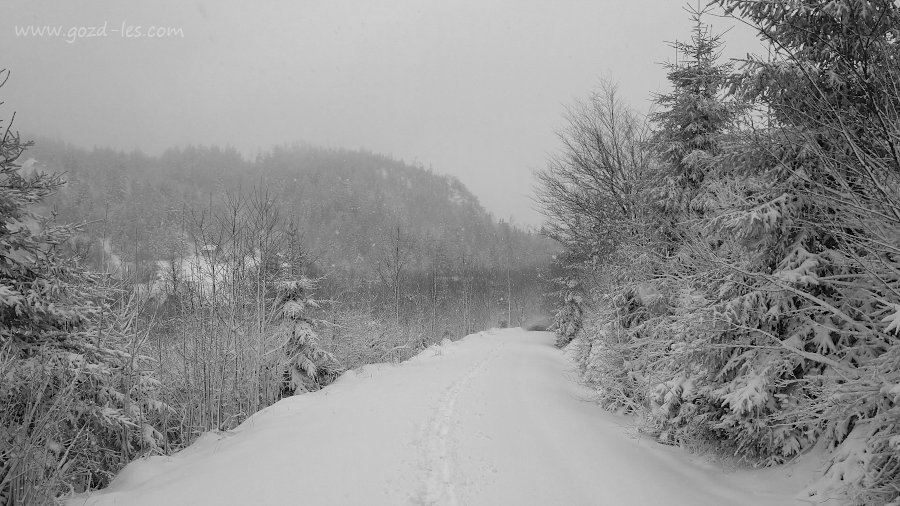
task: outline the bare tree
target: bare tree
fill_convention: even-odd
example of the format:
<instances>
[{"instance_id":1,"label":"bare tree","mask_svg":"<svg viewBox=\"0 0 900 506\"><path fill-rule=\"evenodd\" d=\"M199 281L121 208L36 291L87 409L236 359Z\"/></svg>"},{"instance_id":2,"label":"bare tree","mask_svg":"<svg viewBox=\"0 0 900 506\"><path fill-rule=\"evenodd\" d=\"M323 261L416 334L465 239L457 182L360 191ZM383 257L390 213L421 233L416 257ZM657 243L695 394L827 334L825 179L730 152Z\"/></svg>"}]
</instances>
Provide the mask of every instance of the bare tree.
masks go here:
<instances>
[{"instance_id":1,"label":"bare tree","mask_svg":"<svg viewBox=\"0 0 900 506\"><path fill-rule=\"evenodd\" d=\"M415 246L411 236L403 231L401 225L397 224L395 228L382 245L382 253L376 265L376 271L381 280L390 287L393 297L394 305L395 323L399 325L402 293L402 277L405 269L412 259Z\"/></svg>"},{"instance_id":2,"label":"bare tree","mask_svg":"<svg viewBox=\"0 0 900 506\"><path fill-rule=\"evenodd\" d=\"M549 161L547 168L536 173L538 181L537 198L548 221L546 232L555 239L575 249L596 250L599 245L608 247L625 236L631 235L638 227L637 221L643 211L642 194L648 183L651 161L646 141L649 134L648 125L643 117L626 106L618 96L617 87L609 82L603 82L588 100L577 103L567 111L568 127L558 134L563 149Z\"/></svg>"}]
</instances>

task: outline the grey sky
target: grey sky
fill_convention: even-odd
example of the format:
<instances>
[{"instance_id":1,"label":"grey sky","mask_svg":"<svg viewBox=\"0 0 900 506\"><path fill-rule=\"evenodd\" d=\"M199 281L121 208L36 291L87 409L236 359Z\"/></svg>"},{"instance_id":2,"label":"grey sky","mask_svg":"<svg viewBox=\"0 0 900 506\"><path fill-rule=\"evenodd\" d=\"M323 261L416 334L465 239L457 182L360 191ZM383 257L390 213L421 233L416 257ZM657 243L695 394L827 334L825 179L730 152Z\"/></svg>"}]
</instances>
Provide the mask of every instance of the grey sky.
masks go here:
<instances>
[{"instance_id":1,"label":"grey sky","mask_svg":"<svg viewBox=\"0 0 900 506\"><path fill-rule=\"evenodd\" d=\"M81 146L101 145L156 153L170 145L227 143L249 154L283 142L306 141L327 146L371 149L458 176L495 215L534 225L541 221L529 198L533 184L531 174L557 146L554 131L562 127L564 105L587 95L603 76L619 82L623 96L639 109L646 109L650 93L667 89L661 63L674 57L665 41L688 38L690 23L681 1L556 0L552 1L463 0L439 2L418 0L351 1L345 0L239 2L235 0L128 2L117 0L64 1L7 0L0 26L0 67L12 69L12 78L0 94L7 103L2 114L18 110L18 129L54 136ZM762 51L747 30L739 27L728 34L728 56ZM123 23L146 32L151 25L181 29L184 36L128 38L119 33ZM69 41L68 29L106 23L106 36ZM60 37L16 35L15 29L28 25L64 27ZM737 24L733 21L710 18L717 32Z\"/></svg>"}]
</instances>

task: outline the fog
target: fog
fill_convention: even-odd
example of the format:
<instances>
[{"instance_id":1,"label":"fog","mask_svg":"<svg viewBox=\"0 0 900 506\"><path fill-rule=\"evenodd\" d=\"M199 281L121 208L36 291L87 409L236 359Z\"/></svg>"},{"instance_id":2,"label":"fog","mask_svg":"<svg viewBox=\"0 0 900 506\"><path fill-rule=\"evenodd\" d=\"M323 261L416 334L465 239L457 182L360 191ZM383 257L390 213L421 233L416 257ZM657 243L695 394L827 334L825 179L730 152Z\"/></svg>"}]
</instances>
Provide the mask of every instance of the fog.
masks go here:
<instances>
[{"instance_id":1,"label":"fog","mask_svg":"<svg viewBox=\"0 0 900 506\"><path fill-rule=\"evenodd\" d=\"M660 64L675 57L666 41L689 37L690 20L681 3L668 0L616 2L606 0L502 1L272 1L124 2L117 0L50 2L7 0L0 26L0 68L11 69L11 78L0 94L4 118L17 111L16 128L31 135L53 136L80 146L107 146L156 153L170 146L192 144L230 144L250 156L273 145L301 141L327 146L370 149L459 177L495 215L524 224L538 224L541 218L531 201L532 174L556 147L555 131L563 126L564 105L586 95L604 76L619 82L623 98L645 111L652 93L666 90L665 71ZM763 51L748 30L733 20L711 18L716 32L739 25L726 35L725 57ZM29 27L62 27L58 36L22 32ZM162 37L149 37L151 27Z\"/></svg>"}]
</instances>

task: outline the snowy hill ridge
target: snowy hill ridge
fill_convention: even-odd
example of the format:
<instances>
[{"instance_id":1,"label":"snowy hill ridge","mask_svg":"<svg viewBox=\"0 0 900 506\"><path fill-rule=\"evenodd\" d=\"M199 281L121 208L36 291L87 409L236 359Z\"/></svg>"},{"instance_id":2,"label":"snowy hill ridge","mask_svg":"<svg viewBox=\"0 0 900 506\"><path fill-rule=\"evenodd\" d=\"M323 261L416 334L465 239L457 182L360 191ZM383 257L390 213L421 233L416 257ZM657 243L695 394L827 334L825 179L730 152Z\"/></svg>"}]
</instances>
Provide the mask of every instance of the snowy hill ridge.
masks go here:
<instances>
[{"instance_id":1,"label":"snowy hill ridge","mask_svg":"<svg viewBox=\"0 0 900 506\"><path fill-rule=\"evenodd\" d=\"M778 469L726 472L680 450L628 435L628 419L606 413L590 400L591 392L575 380L572 364L554 345L552 333L508 329L479 332L455 342L445 340L398 365L376 364L349 371L324 390L285 399L251 417L233 431L207 434L188 448L172 456L155 456L130 463L106 490L69 499L69 506L188 504L280 505L297 503L348 505L388 505L669 504L702 505L801 504L793 499L813 476L809 463Z\"/></svg>"}]
</instances>

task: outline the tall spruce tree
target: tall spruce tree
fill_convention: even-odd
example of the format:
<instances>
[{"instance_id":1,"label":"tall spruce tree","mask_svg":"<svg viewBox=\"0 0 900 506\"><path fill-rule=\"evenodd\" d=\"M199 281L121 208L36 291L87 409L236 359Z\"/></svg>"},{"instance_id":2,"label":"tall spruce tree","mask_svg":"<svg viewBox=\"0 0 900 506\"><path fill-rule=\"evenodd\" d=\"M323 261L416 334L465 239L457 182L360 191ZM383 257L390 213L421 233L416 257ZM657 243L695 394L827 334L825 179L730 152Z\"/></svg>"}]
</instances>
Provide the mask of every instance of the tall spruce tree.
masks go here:
<instances>
[{"instance_id":1,"label":"tall spruce tree","mask_svg":"<svg viewBox=\"0 0 900 506\"><path fill-rule=\"evenodd\" d=\"M696 310L709 302L702 292L709 281L709 270L696 251L710 248L710 239L698 225L708 205L705 188L718 184L715 160L720 155L723 139L734 125L739 110L727 97L726 84L732 65L718 62L721 40L703 20L706 9L690 9L694 26L690 41L674 43L678 61L667 65L672 91L657 98L658 111L652 115L654 130L651 141L655 156L653 193L655 198L648 200L648 214L654 229L618 270L619 274L601 301L604 323L594 335L596 342L585 362L607 407L643 410L649 406L646 418L653 423L644 428L654 432L665 442L678 442L686 436L681 430L692 416L692 406L681 402L692 394L694 364L683 355L673 351L690 349L703 322Z\"/></svg>"},{"instance_id":2,"label":"tall spruce tree","mask_svg":"<svg viewBox=\"0 0 900 506\"><path fill-rule=\"evenodd\" d=\"M728 80L733 70L733 64L719 62L723 40L703 19L709 15L709 7L688 7L693 25L690 41L673 43L678 58L665 66L672 91L657 97L656 104L659 108L651 117L654 127L652 142L658 161L655 192L659 198L654 204L659 229L656 261L651 269L641 269L645 277L631 287L640 319L626 311L622 327L645 344L641 359L630 361L639 377L645 378L646 404L650 409L647 418L653 424L645 428L655 431L662 442L681 442L698 438L686 430L696 415L695 393L699 377L708 372L684 353L699 347L708 325L702 311L713 297L706 293L712 273L702 254L717 249L720 243L702 224L703 218L714 204L710 202L711 189L721 185L723 175L717 162L741 112L739 104L728 97Z\"/></svg>"},{"instance_id":3,"label":"tall spruce tree","mask_svg":"<svg viewBox=\"0 0 900 506\"><path fill-rule=\"evenodd\" d=\"M666 64L668 80L673 91L658 96L655 101L659 109L650 117L655 129L651 141L659 160L660 188L664 197L663 212L671 217L685 214L710 169L709 164L719 152L719 144L723 133L734 125L736 114L735 104L724 99L728 78L734 69L732 63L719 63L719 52L723 42L720 34L711 34L710 26L703 22L703 16L708 14L707 8L699 9L689 8L694 26L689 42L680 41L672 44L678 55L677 61Z\"/></svg>"}]
</instances>

